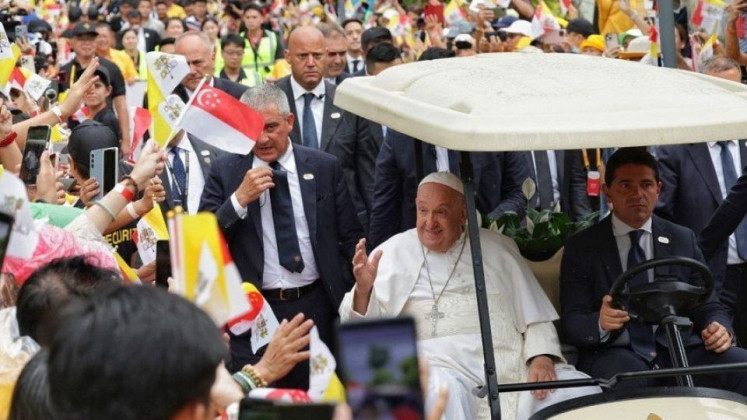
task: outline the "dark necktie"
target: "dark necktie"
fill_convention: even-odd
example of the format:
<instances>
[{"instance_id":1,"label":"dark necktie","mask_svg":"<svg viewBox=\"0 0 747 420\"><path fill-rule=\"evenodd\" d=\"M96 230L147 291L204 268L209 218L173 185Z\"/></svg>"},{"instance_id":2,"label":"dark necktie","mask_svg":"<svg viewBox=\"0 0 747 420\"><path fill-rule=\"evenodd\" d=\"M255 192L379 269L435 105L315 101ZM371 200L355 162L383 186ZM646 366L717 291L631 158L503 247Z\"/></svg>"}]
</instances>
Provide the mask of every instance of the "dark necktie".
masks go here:
<instances>
[{"instance_id":1,"label":"dark necktie","mask_svg":"<svg viewBox=\"0 0 747 420\"><path fill-rule=\"evenodd\" d=\"M719 141L718 143L721 148L720 156L721 158L723 175L726 193L727 195L736 182L738 177L735 167L732 155L729 151L729 141ZM747 260L747 223L744 218L738 226L735 232L735 235L737 243L737 253L742 260Z\"/></svg>"},{"instance_id":2,"label":"dark necktie","mask_svg":"<svg viewBox=\"0 0 747 420\"><path fill-rule=\"evenodd\" d=\"M304 266L297 235L294 215L287 174L276 161L269 165L273 170L273 182L276 186L270 189L270 198L272 206L273 217L279 261L280 265L291 272L303 272Z\"/></svg>"},{"instance_id":3,"label":"dark necktie","mask_svg":"<svg viewBox=\"0 0 747 420\"><path fill-rule=\"evenodd\" d=\"M535 208L546 209L551 208L554 197L552 183L552 179L549 162L548 153L545 151L534 152L536 171L536 181L538 194L534 195L539 199L539 203L535 201Z\"/></svg>"},{"instance_id":4,"label":"dark necktie","mask_svg":"<svg viewBox=\"0 0 747 420\"><path fill-rule=\"evenodd\" d=\"M655 341L652 327L644 323L637 319L631 319L628 325L628 329L632 348L635 352L646 360L651 361L655 356ZM647 260L643 249L640 244L640 239L644 232L643 230L634 230L629 232L631 244L628 256L627 265L627 271L635 267ZM630 280L627 286L632 289L648 283L648 276L646 271L640 273Z\"/></svg>"},{"instance_id":5,"label":"dark necktie","mask_svg":"<svg viewBox=\"0 0 747 420\"><path fill-rule=\"evenodd\" d=\"M170 151L173 157L172 162L172 179L173 183L172 192L172 198L176 206L177 205L181 205L187 212L187 203L182 201L187 195L187 177L184 164L180 156L180 149L177 147L173 147ZM186 150L184 154L188 153Z\"/></svg>"},{"instance_id":6,"label":"dark necktie","mask_svg":"<svg viewBox=\"0 0 747 420\"><path fill-rule=\"evenodd\" d=\"M308 147L318 149L319 145L316 128L314 117L311 107L311 102L316 96L312 93L307 93L303 95L304 99L303 122L302 132L303 134L303 144Z\"/></svg>"},{"instance_id":7,"label":"dark necktie","mask_svg":"<svg viewBox=\"0 0 747 420\"><path fill-rule=\"evenodd\" d=\"M355 73L358 71L358 67L360 62L360 59L355 59L351 62L353 63L353 67L352 72Z\"/></svg>"}]
</instances>

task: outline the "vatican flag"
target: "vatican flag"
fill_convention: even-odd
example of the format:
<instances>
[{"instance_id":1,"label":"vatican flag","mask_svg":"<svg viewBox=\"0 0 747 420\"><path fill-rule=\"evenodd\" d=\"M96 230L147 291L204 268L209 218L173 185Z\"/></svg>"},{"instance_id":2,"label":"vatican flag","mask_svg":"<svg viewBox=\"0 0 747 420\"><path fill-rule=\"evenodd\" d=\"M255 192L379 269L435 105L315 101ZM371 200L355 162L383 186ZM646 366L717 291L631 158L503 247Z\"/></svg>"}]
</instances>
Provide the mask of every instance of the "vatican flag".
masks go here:
<instances>
[{"instance_id":1,"label":"vatican flag","mask_svg":"<svg viewBox=\"0 0 747 420\"><path fill-rule=\"evenodd\" d=\"M151 137L162 147L168 142L172 129L168 122L159 111L159 107L168 95L172 93L177 86L190 71L189 66L184 56L157 52L150 52L146 54L146 63L148 71L147 86L147 95L149 111L151 115L153 124L153 128Z\"/></svg>"},{"instance_id":2,"label":"vatican flag","mask_svg":"<svg viewBox=\"0 0 747 420\"><path fill-rule=\"evenodd\" d=\"M137 224L138 239L137 244L138 252L144 266L156 260L156 245L159 240L169 240L168 232L160 206L155 203L153 209L140 218Z\"/></svg>"}]
</instances>

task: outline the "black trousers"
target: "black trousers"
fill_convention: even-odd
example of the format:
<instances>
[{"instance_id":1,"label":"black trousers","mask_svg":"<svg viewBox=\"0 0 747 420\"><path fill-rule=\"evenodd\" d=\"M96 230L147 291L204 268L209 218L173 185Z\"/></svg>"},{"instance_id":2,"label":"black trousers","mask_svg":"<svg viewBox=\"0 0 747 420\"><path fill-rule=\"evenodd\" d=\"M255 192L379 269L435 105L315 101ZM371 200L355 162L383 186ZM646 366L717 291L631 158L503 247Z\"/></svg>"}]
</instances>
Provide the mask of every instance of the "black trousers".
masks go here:
<instances>
[{"instance_id":1,"label":"black trousers","mask_svg":"<svg viewBox=\"0 0 747 420\"><path fill-rule=\"evenodd\" d=\"M319 286L297 300L286 301L267 299L267 300L280 323L284 318L290 320L299 313L303 313L307 319L312 319L318 330L321 339L332 349L332 342L335 321L338 316L337 308L333 305L324 289L324 285L318 279ZM229 371L235 372L241 369L245 364L255 364L259 361L266 350L266 346L255 353L251 347L250 332L237 336L231 336L230 349L231 357L228 365ZM294 388L306 390L309 386L309 361L300 362L285 378L269 385L274 388Z\"/></svg>"},{"instance_id":2,"label":"black trousers","mask_svg":"<svg viewBox=\"0 0 747 420\"><path fill-rule=\"evenodd\" d=\"M729 315L733 317L732 324L740 346L747 347L747 263L743 264L729 265L726 270L723 289L720 299L722 303L726 306Z\"/></svg>"},{"instance_id":3,"label":"black trousers","mask_svg":"<svg viewBox=\"0 0 747 420\"><path fill-rule=\"evenodd\" d=\"M593 377L609 379L617 373L650 370L651 366L630 348L610 346L582 359L578 365L578 369ZM747 350L737 347L732 347L722 353L716 353L706 350L704 344L685 347L689 366L699 366L726 363L736 363L747 362ZM738 393L747 396L747 371L735 371L724 374L710 375L693 375L694 386L722 389ZM618 390L630 390L650 386L676 386L676 378L630 380L621 382L613 389ZM653 362L660 368L672 368L668 349L658 344L657 349L658 354Z\"/></svg>"}]
</instances>

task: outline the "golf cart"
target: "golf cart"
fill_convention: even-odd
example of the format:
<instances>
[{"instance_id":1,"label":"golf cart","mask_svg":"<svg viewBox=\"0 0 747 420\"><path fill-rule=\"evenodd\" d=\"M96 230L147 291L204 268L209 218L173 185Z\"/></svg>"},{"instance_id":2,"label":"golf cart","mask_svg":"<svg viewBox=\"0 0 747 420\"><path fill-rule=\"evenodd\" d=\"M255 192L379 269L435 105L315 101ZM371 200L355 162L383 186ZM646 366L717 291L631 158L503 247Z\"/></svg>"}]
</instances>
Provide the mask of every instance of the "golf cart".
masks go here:
<instances>
[{"instance_id":1,"label":"golf cart","mask_svg":"<svg viewBox=\"0 0 747 420\"><path fill-rule=\"evenodd\" d=\"M662 418L747 418L747 398L730 392L693 387L690 375L747 369L747 364L688 367L678 329L688 323L687 314L711 293L713 282L708 269L697 261L684 259L653 260L623 274L615 283L611 291L617 302L651 323L665 329L672 352L673 368L646 372L622 373L613 378L498 385L493 350L474 196L469 151L513 151L659 145L724 140L744 137L747 132L747 86L694 73L654 67L623 61L567 54L501 53L414 63L390 68L376 77L348 79L337 88L335 103L344 109L425 142L462 152L460 172L464 185L485 365L485 396L493 419L501 418L499 392L598 385L611 389L620 380L669 376L676 378L679 386L639 390L631 394L609 392L567 401L547 408L535 414L533 418L598 418L606 417L640 419L653 413ZM683 279L652 283L639 289L625 288L626 281L640 271L671 264L685 265L701 273L702 283L694 285Z\"/></svg>"}]
</instances>

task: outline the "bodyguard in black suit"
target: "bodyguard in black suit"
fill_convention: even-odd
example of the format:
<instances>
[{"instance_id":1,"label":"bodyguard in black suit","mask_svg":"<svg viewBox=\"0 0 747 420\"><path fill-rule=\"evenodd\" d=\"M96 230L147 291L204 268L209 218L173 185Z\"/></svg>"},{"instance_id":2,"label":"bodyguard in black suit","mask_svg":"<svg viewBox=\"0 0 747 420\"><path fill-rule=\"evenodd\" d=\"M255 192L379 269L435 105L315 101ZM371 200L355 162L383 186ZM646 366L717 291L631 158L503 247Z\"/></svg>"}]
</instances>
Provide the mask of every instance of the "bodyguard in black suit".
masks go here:
<instances>
[{"instance_id":1,"label":"bodyguard in black suit","mask_svg":"<svg viewBox=\"0 0 747 420\"><path fill-rule=\"evenodd\" d=\"M722 248L732 234L744 225L747 212L747 175L742 175L731 189L728 195L712 216L710 220L699 236L699 244L707 261L711 260L718 250ZM738 287L734 295L734 329L742 347L747 345L747 299L747 286L743 275L740 281L734 285Z\"/></svg>"},{"instance_id":2,"label":"bodyguard in black suit","mask_svg":"<svg viewBox=\"0 0 747 420\"><path fill-rule=\"evenodd\" d=\"M656 208L657 215L689 228L698 235L721 203L731 187L726 185L727 174L724 170L723 158L731 159L732 185L742 173L741 169L747 162L747 147L744 140L725 142L714 142L658 147L656 152L662 184L662 192ZM738 304L736 297L739 293L739 285L747 273L747 265L740 255L747 254L747 250L738 250L738 243L747 241L746 234L742 232L741 237L734 236L731 241L724 241L713 252L708 262L716 281L717 295L725 305L730 315ZM722 146L727 148L730 154L724 156Z\"/></svg>"},{"instance_id":3,"label":"bodyguard in black suit","mask_svg":"<svg viewBox=\"0 0 747 420\"><path fill-rule=\"evenodd\" d=\"M177 87L174 92L186 103L190 97L190 92L194 92L199 84L203 77L207 76L206 84L215 88L226 92L237 99L247 90L246 86L227 80L212 77L213 72L215 57L214 45L207 35L202 32L188 32L180 37L175 44L175 53L185 56L190 67L190 72Z\"/></svg>"},{"instance_id":4,"label":"bodyguard in black suit","mask_svg":"<svg viewBox=\"0 0 747 420\"><path fill-rule=\"evenodd\" d=\"M192 134L186 133L182 129L169 144L165 150L167 154L167 162L166 169L159 175L166 193L166 200L160 203L163 214L179 205L191 214L196 213L199 207L201 193L211 166L219 157L224 156L225 152L204 142ZM178 154L178 160L174 160Z\"/></svg>"},{"instance_id":5,"label":"bodyguard in black suit","mask_svg":"<svg viewBox=\"0 0 747 420\"><path fill-rule=\"evenodd\" d=\"M393 235L415 227L415 198L418 182L415 167L415 142L413 138L390 129L387 133L376 162L374 191L370 216L369 242L374 248ZM523 182L529 175L525 157L522 153L504 152L500 153L470 152L475 177L477 210L494 218L509 210L523 215L526 204L521 188ZM436 148L432 145L423 143L422 148L423 176L439 170ZM448 151L447 166L440 169L459 174L460 153L455 151Z\"/></svg>"},{"instance_id":6,"label":"bodyguard in black suit","mask_svg":"<svg viewBox=\"0 0 747 420\"><path fill-rule=\"evenodd\" d=\"M626 270L648 259L672 256L684 256L704 261L691 230L651 215L661 190L655 159L643 149L620 149L610 157L607 167L605 193L613 206L613 214L598 224L568 239L562 260L560 293L564 341L579 347L580 355L578 367L593 377L609 378L619 372L647 370L656 366L666 367L671 366L669 352L663 332L636 320L631 320L627 312L612 308L608 294L614 280ZM691 314L694 325L692 331L683 332L683 339L690 366L747 361L747 350L732 346L731 324L723 307L713 293L706 303ZM727 375L694 376L695 385L726 389L747 395L747 372L734 372ZM661 267L661 274L679 275L680 281L689 279L689 270L679 267ZM644 380L636 382L623 381L615 389L647 386ZM652 276L643 275L635 280L645 282L654 280Z\"/></svg>"},{"instance_id":7,"label":"bodyguard in black suit","mask_svg":"<svg viewBox=\"0 0 747 420\"><path fill-rule=\"evenodd\" d=\"M278 319L291 318L300 312L314 320L322 340L330 343L333 322L344 293L354 284L350 264L356 244L363 232L356 218L339 162L333 155L289 142L294 116L290 111L284 93L276 87L268 85L252 89L245 99L246 103L264 116L265 128L251 153L244 156L231 154L224 156L212 165L201 200L200 209L214 212L223 231L230 251L243 280L254 284L262 292ZM258 361L264 349L251 349L249 333L231 337L231 368L236 371L246 364ZM308 385L309 364L298 365L285 379L273 386L307 389Z\"/></svg>"},{"instance_id":8,"label":"bodyguard in black suit","mask_svg":"<svg viewBox=\"0 0 747 420\"><path fill-rule=\"evenodd\" d=\"M532 206L538 209L552 209L559 202L561 211L570 215L573 220L579 220L591 212L586 197L587 186L586 177L575 176L571 171L580 169L569 164L571 154L577 151L566 151L560 150L546 151L526 152L527 164L530 172L530 176L535 182L537 188L535 195L529 199ZM545 169L540 169L543 164Z\"/></svg>"}]
</instances>

